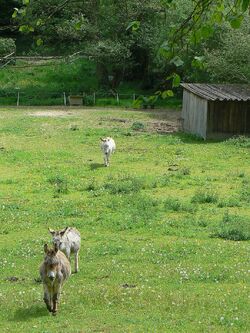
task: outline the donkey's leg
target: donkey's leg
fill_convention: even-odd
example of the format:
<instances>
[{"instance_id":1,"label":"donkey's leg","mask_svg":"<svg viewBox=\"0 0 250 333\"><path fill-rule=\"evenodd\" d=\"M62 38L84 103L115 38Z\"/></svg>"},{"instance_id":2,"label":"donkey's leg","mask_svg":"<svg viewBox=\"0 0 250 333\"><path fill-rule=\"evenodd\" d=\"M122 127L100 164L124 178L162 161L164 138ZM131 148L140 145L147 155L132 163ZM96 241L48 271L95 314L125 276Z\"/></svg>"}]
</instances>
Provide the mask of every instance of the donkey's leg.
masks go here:
<instances>
[{"instance_id":1,"label":"donkey's leg","mask_svg":"<svg viewBox=\"0 0 250 333\"><path fill-rule=\"evenodd\" d=\"M61 285L58 285L56 289L57 290L54 290L52 301L53 305L52 312L53 315L57 315L56 314L58 310L59 296L60 298Z\"/></svg>"},{"instance_id":2,"label":"donkey's leg","mask_svg":"<svg viewBox=\"0 0 250 333\"><path fill-rule=\"evenodd\" d=\"M78 249L75 253L75 272L76 274L79 270L79 251Z\"/></svg>"},{"instance_id":3,"label":"donkey's leg","mask_svg":"<svg viewBox=\"0 0 250 333\"><path fill-rule=\"evenodd\" d=\"M44 297L43 299L49 312L51 312L52 311L51 296L48 288L47 285L44 284L43 286L44 288Z\"/></svg>"},{"instance_id":4,"label":"donkey's leg","mask_svg":"<svg viewBox=\"0 0 250 333\"><path fill-rule=\"evenodd\" d=\"M108 155L104 154L104 166L107 166L108 162L107 161L107 156Z\"/></svg>"},{"instance_id":5,"label":"donkey's leg","mask_svg":"<svg viewBox=\"0 0 250 333\"><path fill-rule=\"evenodd\" d=\"M107 160L106 164L107 168L109 166L110 154L109 152L106 156L106 162Z\"/></svg>"}]
</instances>

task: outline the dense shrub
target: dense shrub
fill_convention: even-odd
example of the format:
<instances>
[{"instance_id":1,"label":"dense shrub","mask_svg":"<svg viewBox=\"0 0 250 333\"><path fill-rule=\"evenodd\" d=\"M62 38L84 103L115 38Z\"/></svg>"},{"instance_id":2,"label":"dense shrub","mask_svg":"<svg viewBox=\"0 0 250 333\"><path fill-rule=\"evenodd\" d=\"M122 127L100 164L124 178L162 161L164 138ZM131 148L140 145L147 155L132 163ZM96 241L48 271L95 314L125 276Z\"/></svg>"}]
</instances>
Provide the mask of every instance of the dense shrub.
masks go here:
<instances>
[{"instance_id":1,"label":"dense shrub","mask_svg":"<svg viewBox=\"0 0 250 333\"><path fill-rule=\"evenodd\" d=\"M0 56L4 56L9 54L13 52L15 52L16 48L14 40L10 38L0 38Z\"/></svg>"},{"instance_id":2,"label":"dense shrub","mask_svg":"<svg viewBox=\"0 0 250 333\"><path fill-rule=\"evenodd\" d=\"M224 215L222 220L219 226L217 232L212 236L214 236L225 239L237 241L249 240L250 238L250 222L249 218L244 218L240 216L236 215L229 215L227 211Z\"/></svg>"}]
</instances>

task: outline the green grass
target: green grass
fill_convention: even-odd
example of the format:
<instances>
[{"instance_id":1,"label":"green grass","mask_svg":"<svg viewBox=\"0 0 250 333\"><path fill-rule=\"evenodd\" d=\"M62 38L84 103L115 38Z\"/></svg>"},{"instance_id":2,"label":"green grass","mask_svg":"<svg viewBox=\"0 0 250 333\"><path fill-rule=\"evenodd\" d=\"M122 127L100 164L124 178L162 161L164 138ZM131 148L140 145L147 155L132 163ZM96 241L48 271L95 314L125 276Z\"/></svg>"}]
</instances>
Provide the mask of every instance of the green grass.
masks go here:
<instances>
[{"instance_id":1,"label":"green grass","mask_svg":"<svg viewBox=\"0 0 250 333\"><path fill-rule=\"evenodd\" d=\"M20 105L25 106L31 106L64 105L64 91L67 97L71 94L84 94L84 104L91 106L94 104L93 92L96 92L96 106L108 106L129 108L133 107L133 95L135 94L136 98L140 95L144 95L149 96L155 92L154 90L148 91L143 91L140 87L141 82L122 82L117 89L119 96L119 101L117 101L116 96L111 94L109 87L104 90L99 86L96 77L96 68L94 63L86 59L78 59L71 63L64 62L56 60L44 63L36 62L34 66L30 63L23 60L18 60L15 66L7 66L0 71L0 105L8 105L14 106L17 102L17 92L20 91ZM169 107L180 108L181 102L179 98L174 97L167 100L159 100L156 106L159 108Z\"/></svg>"},{"instance_id":2,"label":"green grass","mask_svg":"<svg viewBox=\"0 0 250 333\"><path fill-rule=\"evenodd\" d=\"M249 139L244 138L223 142L203 141L186 134L161 135L149 130L148 122L154 121L155 113L113 109L70 109L68 113L59 113L60 109L2 108L0 112L0 245L0 332L61 332L65 333L96 332L248 332L250 327L249 312L249 273L250 179ZM82 234L82 246L80 256L80 272L71 276L68 282L64 285L58 315L53 318L47 311L42 299L42 285L36 282L39 266L43 259L43 244L52 240L47 227L55 229L74 225ZM98 140L103 136L113 136L117 144L117 152L112 156L110 168L104 168ZM144 124L144 131L139 131L131 127L136 123ZM54 117L49 116L46 112L54 112Z\"/></svg>"}]
</instances>

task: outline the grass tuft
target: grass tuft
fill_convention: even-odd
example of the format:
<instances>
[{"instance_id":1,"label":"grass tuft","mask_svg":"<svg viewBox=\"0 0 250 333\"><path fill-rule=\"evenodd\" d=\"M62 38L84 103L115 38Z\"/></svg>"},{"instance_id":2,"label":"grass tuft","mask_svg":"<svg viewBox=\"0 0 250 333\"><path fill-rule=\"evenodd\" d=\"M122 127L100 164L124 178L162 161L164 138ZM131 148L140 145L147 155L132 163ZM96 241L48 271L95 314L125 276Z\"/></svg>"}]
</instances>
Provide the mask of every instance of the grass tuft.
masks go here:
<instances>
[{"instance_id":1,"label":"grass tuft","mask_svg":"<svg viewBox=\"0 0 250 333\"><path fill-rule=\"evenodd\" d=\"M218 194L211 190L197 190L193 197L192 196L191 202L194 203L201 203L199 204L206 203L216 203L218 200Z\"/></svg>"},{"instance_id":2,"label":"grass tuft","mask_svg":"<svg viewBox=\"0 0 250 333\"><path fill-rule=\"evenodd\" d=\"M68 192L68 183L66 179L61 176L57 175L49 178L48 181L50 184L54 186L54 196L56 197L60 194L67 194Z\"/></svg>"},{"instance_id":3,"label":"grass tuft","mask_svg":"<svg viewBox=\"0 0 250 333\"><path fill-rule=\"evenodd\" d=\"M229 240L240 241L250 240L250 220L249 218L245 218L241 216L235 215L230 215L227 211L224 215L222 220L218 228L218 230L213 236Z\"/></svg>"}]
</instances>

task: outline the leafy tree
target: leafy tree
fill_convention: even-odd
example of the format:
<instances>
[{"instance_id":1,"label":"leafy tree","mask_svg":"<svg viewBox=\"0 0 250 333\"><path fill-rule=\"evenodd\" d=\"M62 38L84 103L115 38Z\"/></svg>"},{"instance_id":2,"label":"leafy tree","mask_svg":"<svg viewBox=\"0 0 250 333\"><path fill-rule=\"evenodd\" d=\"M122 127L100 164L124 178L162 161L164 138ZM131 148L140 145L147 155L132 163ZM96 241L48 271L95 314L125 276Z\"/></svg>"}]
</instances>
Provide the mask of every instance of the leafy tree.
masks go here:
<instances>
[{"instance_id":1,"label":"leafy tree","mask_svg":"<svg viewBox=\"0 0 250 333\"><path fill-rule=\"evenodd\" d=\"M243 23L241 28L237 30L228 29L223 35L223 39L218 47L210 52L205 51L205 68L211 82L219 82L242 83L250 83L250 63L249 59L250 51L250 19L246 19Z\"/></svg>"}]
</instances>

